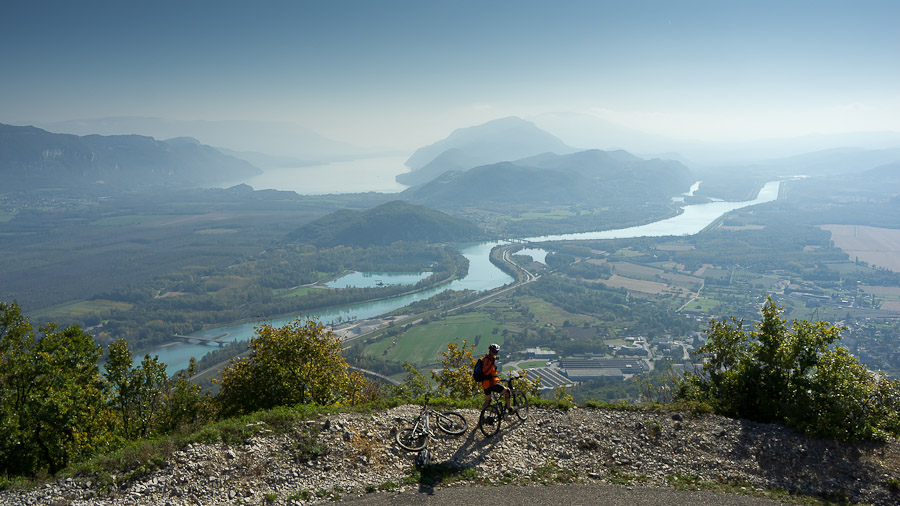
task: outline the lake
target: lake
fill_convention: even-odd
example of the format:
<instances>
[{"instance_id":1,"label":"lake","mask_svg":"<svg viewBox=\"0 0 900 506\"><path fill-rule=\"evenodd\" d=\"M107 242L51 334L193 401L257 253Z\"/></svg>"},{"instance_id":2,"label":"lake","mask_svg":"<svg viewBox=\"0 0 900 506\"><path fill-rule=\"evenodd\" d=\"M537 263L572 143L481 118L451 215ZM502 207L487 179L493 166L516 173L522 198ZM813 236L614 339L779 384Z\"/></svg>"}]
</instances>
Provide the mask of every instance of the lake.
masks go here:
<instances>
[{"instance_id":1,"label":"lake","mask_svg":"<svg viewBox=\"0 0 900 506\"><path fill-rule=\"evenodd\" d=\"M348 288L352 287L361 288L373 288L378 286L399 285L413 285L431 275L431 272L412 273L394 272L354 272L324 284L331 288Z\"/></svg>"},{"instance_id":2,"label":"lake","mask_svg":"<svg viewBox=\"0 0 900 506\"><path fill-rule=\"evenodd\" d=\"M302 195L313 195L374 192L385 193L399 193L408 187L395 181L396 176L409 170L404 164L407 156L386 156L299 167L265 169L263 173L241 180L222 185L228 187L244 183L258 190L272 189L295 192Z\"/></svg>"}]
</instances>

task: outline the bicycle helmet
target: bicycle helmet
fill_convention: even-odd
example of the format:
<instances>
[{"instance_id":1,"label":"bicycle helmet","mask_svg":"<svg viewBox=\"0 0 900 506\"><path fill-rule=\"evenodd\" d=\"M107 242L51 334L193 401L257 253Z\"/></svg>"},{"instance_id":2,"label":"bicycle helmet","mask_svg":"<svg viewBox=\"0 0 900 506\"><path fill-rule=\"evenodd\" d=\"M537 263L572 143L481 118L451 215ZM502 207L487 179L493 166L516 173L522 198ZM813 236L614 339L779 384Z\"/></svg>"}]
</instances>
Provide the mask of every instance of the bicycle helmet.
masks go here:
<instances>
[{"instance_id":1,"label":"bicycle helmet","mask_svg":"<svg viewBox=\"0 0 900 506\"><path fill-rule=\"evenodd\" d=\"M497 344L490 344L489 347L489 352L499 352L500 350L500 346Z\"/></svg>"}]
</instances>

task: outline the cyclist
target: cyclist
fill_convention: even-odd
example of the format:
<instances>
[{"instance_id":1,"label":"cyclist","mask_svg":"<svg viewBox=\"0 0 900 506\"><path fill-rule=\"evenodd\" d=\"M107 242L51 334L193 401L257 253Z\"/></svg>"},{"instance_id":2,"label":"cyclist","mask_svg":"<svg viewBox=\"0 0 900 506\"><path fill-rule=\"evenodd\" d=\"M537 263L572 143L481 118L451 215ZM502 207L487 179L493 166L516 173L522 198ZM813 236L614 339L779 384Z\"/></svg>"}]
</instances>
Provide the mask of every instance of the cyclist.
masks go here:
<instances>
[{"instance_id":1,"label":"cyclist","mask_svg":"<svg viewBox=\"0 0 900 506\"><path fill-rule=\"evenodd\" d=\"M482 381L482 385L485 395L485 399L482 410L489 405L491 401L491 392L501 393L505 398L506 408L507 412L513 412L510 403L510 390L501 384L496 367L496 360L500 350L499 344L490 344L488 352L482 360L482 373L489 378Z\"/></svg>"}]
</instances>

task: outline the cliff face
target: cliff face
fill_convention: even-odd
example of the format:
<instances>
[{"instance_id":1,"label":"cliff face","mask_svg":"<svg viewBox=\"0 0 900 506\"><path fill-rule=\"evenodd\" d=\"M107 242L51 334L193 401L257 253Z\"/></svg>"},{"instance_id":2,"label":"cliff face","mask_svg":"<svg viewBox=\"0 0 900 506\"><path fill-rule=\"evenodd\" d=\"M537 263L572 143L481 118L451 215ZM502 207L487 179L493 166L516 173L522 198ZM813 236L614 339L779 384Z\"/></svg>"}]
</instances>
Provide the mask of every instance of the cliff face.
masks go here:
<instances>
[{"instance_id":1,"label":"cliff face","mask_svg":"<svg viewBox=\"0 0 900 506\"><path fill-rule=\"evenodd\" d=\"M433 463L417 472L414 453L401 450L391 437L399 418L411 418L418 412L418 406L404 406L372 414L340 414L312 420L288 434L275 435L264 430L241 446L193 445L176 453L157 470L139 479L115 484L104 491L86 477L56 482L31 491L0 491L0 505L27 504L54 504L66 497L66 504L112 505L126 503L144 505L299 504L301 500L320 502L400 489L426 491L448 485L596 483L626 484L633 486L689 487L711 483L730 485L751 494L770 489L872 504L896 504L900 498L900 446L897 442L849 444L811 439L781 427L706 415L694 416L687 413L575 409L565 412L532 408L528 421L504 420L500 433L487 440L476 427L478 412L462 409L470 428L458 437L439 433L429 442ZM314 457L297 449L300 432L312 430L323 454Z\"/></svg>"}]
</instances>

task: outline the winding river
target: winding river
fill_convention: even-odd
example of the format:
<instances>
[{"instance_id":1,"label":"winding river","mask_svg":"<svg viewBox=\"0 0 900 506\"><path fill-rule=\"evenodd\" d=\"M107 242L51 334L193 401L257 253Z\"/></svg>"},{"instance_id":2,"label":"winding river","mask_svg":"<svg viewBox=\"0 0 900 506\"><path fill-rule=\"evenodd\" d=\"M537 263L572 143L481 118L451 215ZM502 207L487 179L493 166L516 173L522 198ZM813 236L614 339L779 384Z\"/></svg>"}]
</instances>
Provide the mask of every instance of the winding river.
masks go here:
<instances>
[{"instance_id":1,"label":"winding river","mask_svg":"<svg viewBox=\"0 0 900 506\"><path fill-rule=\"evenodd\" d=\"M288 316L274 317L264 321L275 326L283 325L297 318L313 317L323 322L373 318L450 289L459 290L487 291L511 283L514 279L489 262L489 255L492 248L504 242L458 244L460 251L470 262L468 274L463 278L425 291L325 310ZM641 237L680 236L696 234L728 212L745 207L777 200L781 181L773 181L764 185L754 200L735 202L717 201L683 207L683 212L677 216L644 225L620 229L592 232L531 237L522 239L529 242L611 239ZM200 357L213 350L216 345L178 343L167 345L150 351L150 355L158 355L160 360L167 365L170 373L187 367L191 356ZM243 341L251 337L258 322L245 322L205 330L191 335L205 337L211 337L227 334L223 341Z\"/></svg>"}]
</instances>

